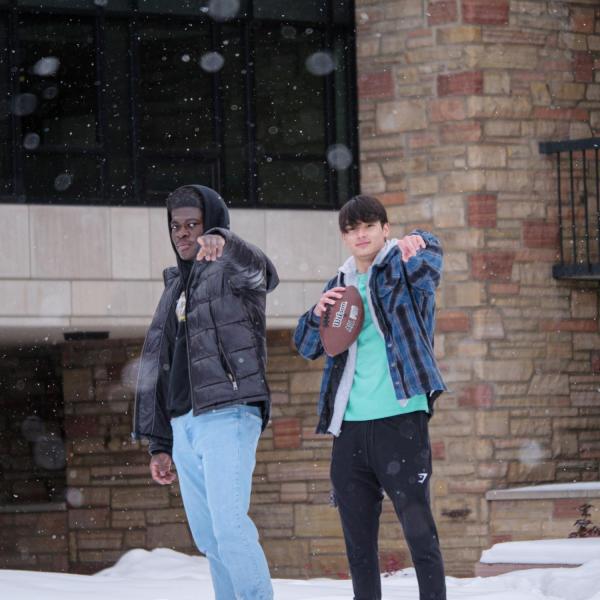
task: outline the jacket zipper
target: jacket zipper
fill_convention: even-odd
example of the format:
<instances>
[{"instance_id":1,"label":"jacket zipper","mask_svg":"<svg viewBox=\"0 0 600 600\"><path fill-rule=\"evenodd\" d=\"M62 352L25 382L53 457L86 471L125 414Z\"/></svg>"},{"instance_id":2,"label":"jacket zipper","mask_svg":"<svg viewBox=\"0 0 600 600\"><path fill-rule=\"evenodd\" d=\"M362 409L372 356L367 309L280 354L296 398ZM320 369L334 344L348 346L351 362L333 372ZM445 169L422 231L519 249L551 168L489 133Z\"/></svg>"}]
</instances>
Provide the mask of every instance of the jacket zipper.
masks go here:
<instances>
[{"instance_id":1,"label":"jacket zipper","mask_svg":"<svg viewBox=\"0 0 600 600\"><path fill-rule=\"evenodd\" d=\"M234 391L238 391L238 384L232 367L229 360L222 347L221 348L220 339L218 342L219 346L219 350L221 355L222 360L224 364L227 375L230 380L232 387Z\"/></svg>"},{"instance_id":2,"label":"jacket zipper","mask_svg":"<svg viewBox=\"0 0 600 600\"><path fill-rule=\"evenodd\" d=\"M196 262L193 262L184 290L185 290L185 326L186 348L186 354L188 366L188 375L190 390L190 400L193 412L194 409L194 399L192 377L192 368L190 356L190 346L187 315L188 317L189 295L189 288Z\"/></svg>"},{"instance_id":3,"label":"jacket zipper","mask_svg":"<svg viewBox=\"0 0 600 600\"><path fill-rule=\"evenodd\" d=\"M217 327L212 311L212 308L210 304L210 299L208 299L208 306L212 322L213 322L218 349L221 359L225 371L234 391L238 391L238 384L234 372L227 356L224 351L218 334ZM185 309L186 321L186 327L185 329L186 335L188 369L188 373L190 384L190 393L193 389L192 385L191 364L189 349L189 335L187 323L188 323L187 318L189 303L189 288L196 262L194 262L187 281L185 290L186 296L186 305Z\"/></svg>"}]
</instances>

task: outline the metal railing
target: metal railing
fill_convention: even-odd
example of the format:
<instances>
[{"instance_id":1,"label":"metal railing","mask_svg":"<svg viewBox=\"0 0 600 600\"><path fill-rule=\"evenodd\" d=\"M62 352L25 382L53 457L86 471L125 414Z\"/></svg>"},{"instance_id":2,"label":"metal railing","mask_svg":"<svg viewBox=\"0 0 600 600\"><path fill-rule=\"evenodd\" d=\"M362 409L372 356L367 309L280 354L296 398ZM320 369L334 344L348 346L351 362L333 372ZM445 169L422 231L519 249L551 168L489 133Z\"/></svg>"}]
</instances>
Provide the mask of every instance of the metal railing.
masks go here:
<instances>
[{"instance_id":1,"label":"metal railing","mask_svg":"<svg viewBox=\"0 0 600 600\"><path fill-rule=\"evenodd\" d=\"M600 138L591 138L578 140L539 143L540 154L554 155L556 167L557 212L560 248L560 263L553 266L553 276L558 279L600 279L600 167L599 160Z\"/></svg>"}]
</instances>

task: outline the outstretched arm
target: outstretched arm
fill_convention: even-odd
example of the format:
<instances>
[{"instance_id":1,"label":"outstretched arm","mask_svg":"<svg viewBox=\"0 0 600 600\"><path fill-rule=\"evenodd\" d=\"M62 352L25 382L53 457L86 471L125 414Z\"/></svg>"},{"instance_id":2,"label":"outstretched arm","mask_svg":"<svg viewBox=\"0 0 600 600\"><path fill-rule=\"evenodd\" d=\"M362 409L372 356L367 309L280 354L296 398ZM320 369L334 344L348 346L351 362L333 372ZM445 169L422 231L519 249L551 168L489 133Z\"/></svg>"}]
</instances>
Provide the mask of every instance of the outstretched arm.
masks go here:
<instances>
[{"instance_id":1,"label":"outstretched arm","mask_svg":"<svg viewBox=\"0 0 600 600\"><path fill-rule=\"evenodd\" d=\"M227 229L213 228L197 239L200 249L197 255L197 260L213 261L219 259L224 261L230 282L234 289L240 289L267 292L272 291L280 282L274 265L260 249L244 240Z\"/></svg>"},{"instance_id":2,"label":"outstretched arm","mask_svg":"<svg viewBox=\"0 0 600 600\"><path fill-rule=\"evenodd\" d=\"M402 259L406 265L406 270L410 284L416 288L426 292L434 292L440 282L443 263L443 251L439 239L431 233L420 230L415 230L408 235L398 241L398 246L402 255Z\"/></svg>"}]
</instances>

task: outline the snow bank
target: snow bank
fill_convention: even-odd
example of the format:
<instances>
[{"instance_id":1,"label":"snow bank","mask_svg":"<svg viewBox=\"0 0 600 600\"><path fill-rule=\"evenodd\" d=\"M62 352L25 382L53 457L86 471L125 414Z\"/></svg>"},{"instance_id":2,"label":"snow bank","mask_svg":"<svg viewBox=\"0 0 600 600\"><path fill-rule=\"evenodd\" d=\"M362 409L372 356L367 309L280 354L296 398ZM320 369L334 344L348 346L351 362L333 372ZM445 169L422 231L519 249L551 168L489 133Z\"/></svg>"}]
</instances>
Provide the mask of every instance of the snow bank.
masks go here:
<instances>
[{"instance_id":1,"label":"snow bank","mask_svg":"<svg viewBox=\"0 0 600 600\"><path fill-rule=\"evenodd\" d=\"M203 558L184 555L167 549L158 549L153 551L133 550L124 555L116 565L93 576L0 570L0 599L17 600L213 600L207 561ZM600 560L589 562L580 567L561 569L533 569L505 574L497 577L464 579L447 578L449 600L600 600ZM319 579L305 581L277 579L273 581L276 600L347 600L352 597L350 581ZM390 577L383 577L382 582L385 600L415 600L418 596L416 577L413 569L406 569Z\"/></svg>"},{"instance_id":2,"label":"snow bank","mask_svg":"<svg viewBox=\"0 0 600 600\"><path fill-rule=\"evenodd\" d=\"M506 542L496 544L482 553L480 562L488 564L495 563L542 564L555 564L580 565L592 560L600 560L600 538L575 538L571 539L558 539Z\"/></svg>"}]
</instances>

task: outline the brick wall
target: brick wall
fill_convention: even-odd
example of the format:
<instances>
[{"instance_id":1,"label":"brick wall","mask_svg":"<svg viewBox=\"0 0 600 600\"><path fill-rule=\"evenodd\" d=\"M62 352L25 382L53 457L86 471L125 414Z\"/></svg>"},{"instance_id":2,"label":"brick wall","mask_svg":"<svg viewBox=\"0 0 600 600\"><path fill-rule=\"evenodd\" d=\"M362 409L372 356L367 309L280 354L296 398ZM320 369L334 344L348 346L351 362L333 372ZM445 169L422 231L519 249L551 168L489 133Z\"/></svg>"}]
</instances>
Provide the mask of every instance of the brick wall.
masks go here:
<instances>
[{"instance_id":1,"label":"brick wall","mask_svg":"<svg viewBox=\"0 0 600 600\"><path fill-rule=\"evenodd\" d=\"M483 547L489 544L488 506L482 495L488 489L528 483L598 479L600 452L598 282L559 282L552 279L551 268L557 257L556 184L552 160L539 156L538 141L584 138L600 133L600 11L597 1L446 0L389 2L357 0L362 187L365 192L379 195L386 203L397 235L419 226L436 231L446 247L446 270L439 296L437 352L451 392L442 398L431 428L437 455L434 503L448 569L451 574L468 574Z\"/></svg>"},{"instance_id":2,"label":"brick wall","mask_svg":"<svg viewBox=\"0 0 600 600\"><path fill-rule=\"evenodd\" d=\"M168 547L185 552L195 552L188 530L177 486L160 487L152 483L148 475L148 456L144 447L130 441L132 406L132 386L139 343L103 342L67 345L63 353L63 383L65 398L65 426L68 443L68 517L70 570L78 572L90 572L111 564L127 549L135 547ZM262 436L257 456L251 513L260 531L262 540L274 577L348 576L342 537L336 510L329 506L329 462L331 439L313 434L316 424L316 399L320 382L322 362L309 363L298 357L292 347L291 331L269 331L269 357L268 376L273 395L272 424ZM384 513L382 533L382 569L409 565L405 549L397 544L398 527L389 506Z\"/></svg>"},{"instance_id":3,"label":"brick wall","mask_svg":"<svg viewBox=\"0 0 600 600\"><path fill-rule=\"evenodd\" d=\"M160 487L150 481L148 470L149 457L145 448L130 438L136 360L140 350L140 341L75 343L63 345L59 371L64 392L64 425L67 452L65 505L13 507L0 515L0 522L7 533L0 547L0 565L6 568L25 568L89 573L111 565L128 549L166 547L195 554L177 486ZM316 401L321 377L322 361L308 362L298 357L292 346L290 330L268 332L269 356L268 377L273 394L272 424L261 437L257 456L251 512L259 529L274 577L348 576L347 566L337 511L329 505L329 464L331 438L314 434L316 423ZM387 502L382 519L381 544L381 570L393 570L411 565L406 548L399 540L401 531Z\"/></svg>"},{"instance_id":4,"label":"brick wall","mask_svg":"<svg viewBox=\"0 0 600 600\"><path fill-rule=\"evenodd\" d=\"M141 348L140 343L108 343L66 344L63 351L63 384L65 400L65 427L68 443L68 462L67 473L68 497L69 559L71 571L91 572L115 562L124 551L133 548L171 547L183 552L192 552L194 548L186 522L177 486L161 487L150 482L148 468L149 456L139 443L132 443L131 439L135 362Z\"/></svg>"},{"instance_id":5,"label":"brick wall","mask_svg":"<svg viewBox=\"0 0 600 600\"><path fill-rule=\"evenodd\" d=\"M579 508L585 504L589 504L593 507L590 511L590 519L595 526L598 522L600 517L600 505L598 492L593 495L589 494L580 496L562 497L559 493L555 499L551 496L527 499L523 498L517 499L491 499L490 504L490 539L492 544L507 541L518 541L536 539L562 539L577 531L577 527L574 523L576 519L581 518Z\"/></svg>"},{"instance_id":6,"label":"brick wall","mask_svg":"<svg viewBox=\"0 0 600 600\"><path fill-rule=\"evenodd\" d=\"M0 541L0 569L22 569L65 572L69 570L68 549L68 527L66 510L64 505L57 503L53 505L38 505L26 507L12 506L8 509L0 508L0 526L2 530L2 537Z\"/></svg>"}]
</instances>

